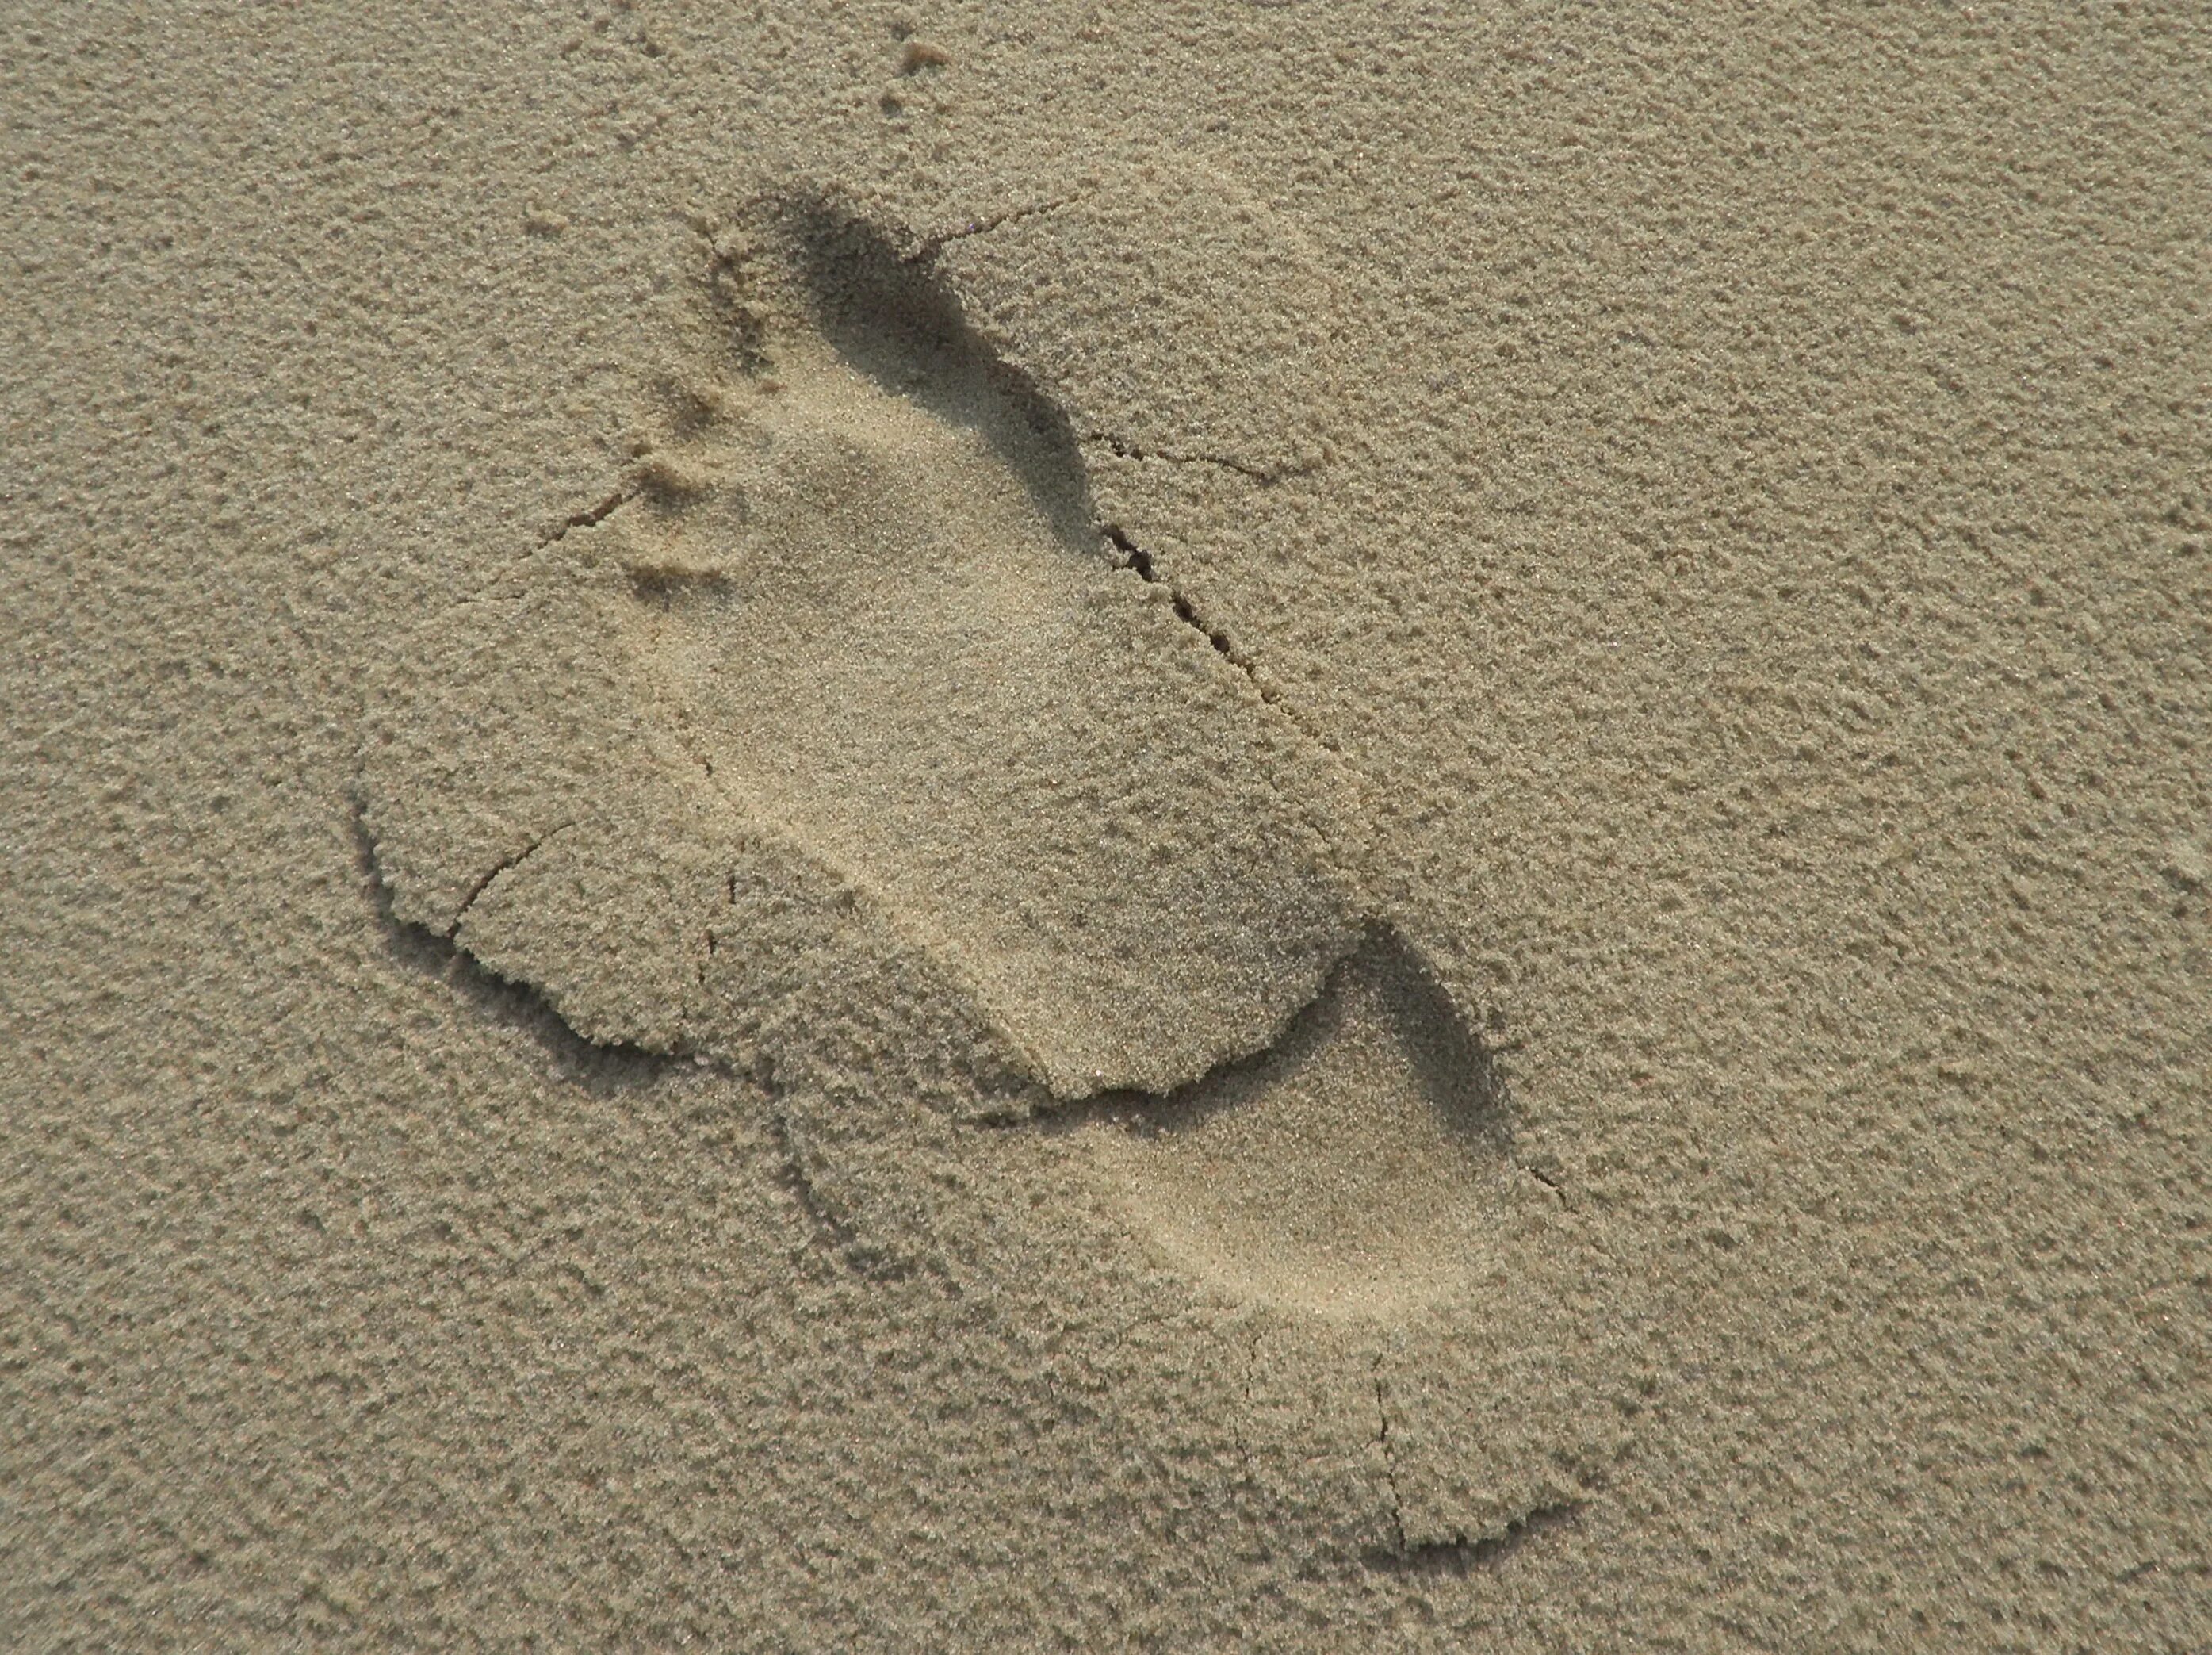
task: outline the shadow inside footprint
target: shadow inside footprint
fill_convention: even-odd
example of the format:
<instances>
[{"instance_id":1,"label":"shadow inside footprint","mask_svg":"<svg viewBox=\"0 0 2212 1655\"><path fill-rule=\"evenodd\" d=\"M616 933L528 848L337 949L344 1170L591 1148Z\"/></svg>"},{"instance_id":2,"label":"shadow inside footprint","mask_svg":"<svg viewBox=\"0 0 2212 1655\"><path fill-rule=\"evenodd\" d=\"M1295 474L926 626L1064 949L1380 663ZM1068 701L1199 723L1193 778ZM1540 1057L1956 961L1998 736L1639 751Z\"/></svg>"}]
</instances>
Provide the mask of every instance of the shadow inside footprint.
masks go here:
<instances>
[{"instance_id":1,"label":"shadow inside footprint","mask_svg":"<svg viewBox=\"0 0 2212 1655\"><path fill-rule=\"evenodd\" d=\"M1027 489L1054 532L1080 557L1095 555L1098 540L1079 440L1065 412L1033 382L982 344L956 298L940 284L927 279L877 226L817 204L798 214L797 258L820 340L890 397L908 400L947 425L972 432Z\"/></svg>"}]
</instances>

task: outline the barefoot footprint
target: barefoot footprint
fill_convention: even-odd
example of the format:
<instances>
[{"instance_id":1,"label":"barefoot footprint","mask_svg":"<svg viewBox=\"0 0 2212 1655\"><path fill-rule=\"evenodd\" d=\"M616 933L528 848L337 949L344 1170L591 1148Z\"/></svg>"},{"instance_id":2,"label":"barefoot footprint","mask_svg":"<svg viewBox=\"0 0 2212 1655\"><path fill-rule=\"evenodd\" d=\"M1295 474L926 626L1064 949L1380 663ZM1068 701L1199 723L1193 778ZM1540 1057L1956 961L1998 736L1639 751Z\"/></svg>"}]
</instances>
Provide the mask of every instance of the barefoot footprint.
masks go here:
<instances>
[{"instance_id":1,"label":"barefoot footprint","mask_svg":"<svg viewBox=\"0 0 2212 1655\"><path fill-rule=\"evenodd\" d=\"M1207 490L1218 510L1295 487L1327 450L1306 415L1329 401L1311 358L1333 333L1327 283L1287 228L1218 179L1149 175L931 228L822 197L775 204L712 254L699 313L714 337L672 372L665 429L622 488L419 630L409 681L370 717L362 758L362 818L392 912L539 995L584 1038L729 1064L762 1078L784 1147L843 1232L892 1247L952 1208L915 1184L919 1142L1001 1192L1070 1191L1066 1233L1100 1238L1127 1282L1161 1266L1247 1334L1229 1407L1249 1413L1260 1482L1325 1506L1316 1466L1337 1466L1352 1518L1388 1552L1491 1533L1559 1492L1586 1426L1579 1383L1559 1372L1582 1255L1559 1244L1557 1196L1518 1169L1490 1064L1438 977L1366 897L1361 807L1347 768L1262 686L1264 616L1209 631L1151 532Z\"/></svg>"},{"instance_id":2,"label":"barefoot footprint","mask_svg":"<svg viewBox=\"0 0 2212 1655\"><path fill-rule=\"evenodd\" d=\"M1110 214L1008 215L993 234L906 234L817 198L766 214L744 253L718 253L714 285L741 348L720 375L684 379L667 429L619 502L580 518L461 612L430 623L415 699L384 710L364 755L365 818L400 916L447 935L493 970L536 987L586 1037L765 1067L815 1089L901 1092L969 1118L1051 1117L1086 1129L1102 1177L1159 1250L1220 1293L1325 1313L1395 1317L1491 1263L1480 1227L1511 1182L1487 1065L1448 995L1363 897L1358 801L1345 766L1267 697L1127 538L1099 521L1085 453L1220 467L1244 485L1310 464L1315 443L1235 399L1218 362L1182 387L1158 339L1127 339L1169 413L1136 407L1112 360L1038 331L1017 234L1050 267L1126 271ZM1328 326L1301 313L1315 280L1292 259L1273 287L1255 277L1256 338L1322 338ZM1293 394L1281 362L1256 368L1260 394ZM1094 331L1145 326L1091 307Z\"/></svg>"}]
</instances>

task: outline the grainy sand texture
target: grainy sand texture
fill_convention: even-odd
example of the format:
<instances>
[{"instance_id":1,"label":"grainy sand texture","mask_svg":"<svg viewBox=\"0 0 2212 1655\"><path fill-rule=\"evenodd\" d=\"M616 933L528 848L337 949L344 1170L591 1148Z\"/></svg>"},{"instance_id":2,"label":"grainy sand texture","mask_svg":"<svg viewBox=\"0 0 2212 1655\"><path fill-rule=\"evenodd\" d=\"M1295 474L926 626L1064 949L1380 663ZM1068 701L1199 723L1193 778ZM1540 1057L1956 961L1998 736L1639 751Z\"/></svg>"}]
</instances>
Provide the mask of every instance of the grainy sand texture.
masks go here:
<instances>
[{"instance_id":1,"label":"grainy sand texture","mask_svg":"<svg viewBox=\"0 0 2212 1655\"><path fill-rule=\"evenodd\" d=\"M2212 1624L2212 15L2189 6L716 5L0 7L0 1647L26 1649L2206 1650Z\"/></svg>"}]
</instances>

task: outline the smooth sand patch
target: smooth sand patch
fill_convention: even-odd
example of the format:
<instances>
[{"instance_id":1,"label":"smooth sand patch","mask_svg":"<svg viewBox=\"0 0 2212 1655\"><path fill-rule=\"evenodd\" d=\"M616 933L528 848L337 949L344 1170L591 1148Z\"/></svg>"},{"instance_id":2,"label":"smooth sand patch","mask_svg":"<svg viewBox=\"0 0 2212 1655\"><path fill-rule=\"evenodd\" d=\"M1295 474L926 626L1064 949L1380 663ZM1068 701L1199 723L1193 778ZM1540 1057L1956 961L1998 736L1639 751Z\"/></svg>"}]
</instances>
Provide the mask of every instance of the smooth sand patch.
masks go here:
<instances>
[{"instance_id":1,"label":"smooth sand patch","mask_svg":"<svg viewBox=\"0 0 2212 1655\"><path fill-rule=\"evenodd\" d=\"M1400 939L1379 932L1337 967L1323 993L1271 1050L1156 1102L1099 1108L1083 1126L1102 1170L1121 1192L1137 1226L1186 1269L1236 1297L1337 1317L1391 1319L1459 1292L1507 1255L1501 1243L1510 1204L1540 1194L1510 1161L1504 1100L1494 1067L1432 976Z\"/></svg>"}]
</instances>

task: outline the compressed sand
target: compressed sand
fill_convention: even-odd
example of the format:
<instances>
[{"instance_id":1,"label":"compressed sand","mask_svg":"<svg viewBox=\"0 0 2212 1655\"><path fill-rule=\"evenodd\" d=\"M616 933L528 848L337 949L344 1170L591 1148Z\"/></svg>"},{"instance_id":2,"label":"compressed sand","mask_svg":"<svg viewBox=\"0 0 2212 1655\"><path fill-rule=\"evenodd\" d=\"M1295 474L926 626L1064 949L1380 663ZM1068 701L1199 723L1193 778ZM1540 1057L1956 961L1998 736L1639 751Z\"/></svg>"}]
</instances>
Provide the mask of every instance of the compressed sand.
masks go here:
<instances>
[{"instance_id":1,"label":"compressed sand","mask_svg":"<svg viewBox=\"0 0 2212 1655\"><path fill-rule=\"evenodd\" d=\"M0 1642L27 1647L444 1646L2191 1649L2212 1640L2205 1242L2212 721L2212 189L2206 25L2185 9L1447 14L1288 7L750 13L653 5L567 11L26 9L0 24L7 221L0 1062L8 1226L0 1288Z\"/></svg>"}]
</instances>

